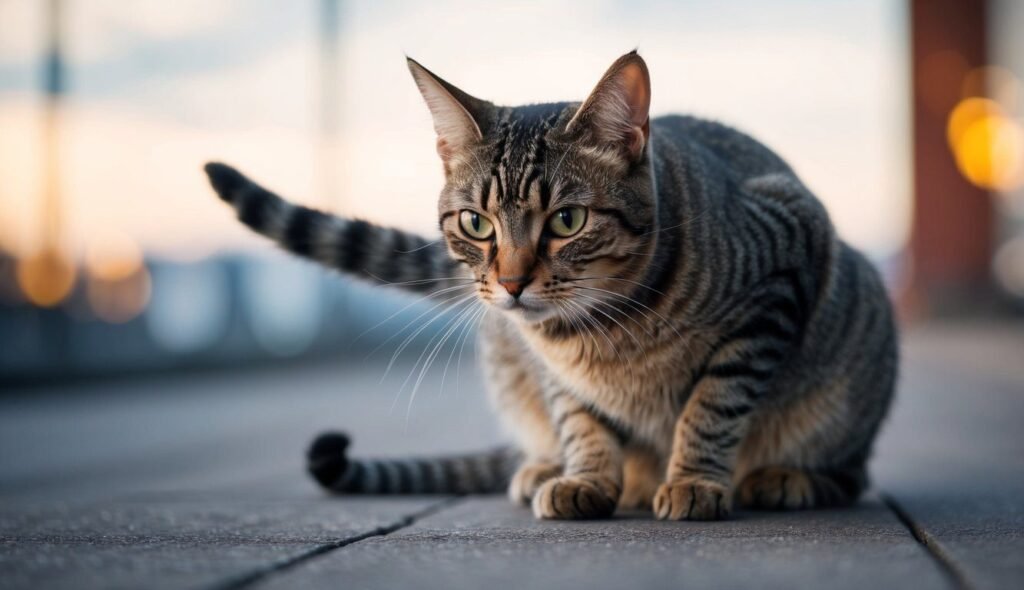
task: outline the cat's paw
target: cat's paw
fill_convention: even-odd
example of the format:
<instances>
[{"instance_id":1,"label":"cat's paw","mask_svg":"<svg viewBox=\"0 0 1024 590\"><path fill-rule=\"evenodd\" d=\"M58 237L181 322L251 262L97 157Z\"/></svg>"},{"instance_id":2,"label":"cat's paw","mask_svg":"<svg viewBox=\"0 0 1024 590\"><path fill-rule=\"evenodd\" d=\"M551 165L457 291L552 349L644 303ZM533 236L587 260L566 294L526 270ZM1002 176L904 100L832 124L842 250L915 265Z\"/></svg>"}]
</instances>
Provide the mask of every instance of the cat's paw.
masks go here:
<instances>
[{"instance_id":1,"label":"cat's paw","mask_svg":"<svg viewBox=\"0 0 1024 590\"><path fill-rule=\"evenodd\" d=\"M558 464L537 462L527 462L520 466L512 478L508 491L509 499L516 504L529 505L532 499L543 483L561 474L562 466Z\"/></svg>"},{"instance_id":2,"label":"cat's paw","mask_svg":"<svg viewBox=\"0 0 1024 590\"><path fill-rule=\"evenodd\" d=\"M752 508L776 510L809 508L815 505L815 490L809 474L799 470L782 467L770 467L757 470L746 477L739 486L737 493L740 504Z\"/></svg>"},{"instance_id":3,"label":"cat's paw","mask_svg":"<svg viewBox=\"0 0 1024 590\"><path fill-rule=\"evenodd\" d=\"M614 484L594 478L575 476L563 476L548 480L540 486L532 501L533 514L539 519L593 519L610 517L615 511L618 493Z\"/></svg>"},{"instance_id":4,"label":"cat's paw","mask_svg":"<svg viewBox=\"0 0 1024 590\"><path fill-rule=\"evenodd\" d=\"M654 497L653 506L654 515L660 520L719 520L729 517L731 510L731 493L727 486L711 480L691 478L662 483Z\"/></svg>"}]
</instances>

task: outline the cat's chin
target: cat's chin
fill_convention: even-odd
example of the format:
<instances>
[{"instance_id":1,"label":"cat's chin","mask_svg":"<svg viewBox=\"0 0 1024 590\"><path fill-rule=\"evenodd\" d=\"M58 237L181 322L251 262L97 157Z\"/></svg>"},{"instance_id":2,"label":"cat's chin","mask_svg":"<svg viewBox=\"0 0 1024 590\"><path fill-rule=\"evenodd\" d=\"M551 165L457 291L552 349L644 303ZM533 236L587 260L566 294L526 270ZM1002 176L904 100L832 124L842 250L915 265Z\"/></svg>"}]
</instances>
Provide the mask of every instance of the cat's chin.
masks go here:
<instances>
[{"instance_id":1,"label":"cat's chin","mask_svg":"<svg viewBox=\"0 0 1024 590\"><path fill-rule=\"evenodd\" d=\"M556 309L549 305L539 305L530 303L518 302L511 302L504 305L499 305L503 312L515 320L527 324L538 324L557 315Z\"/></svg>"}]
</instances>

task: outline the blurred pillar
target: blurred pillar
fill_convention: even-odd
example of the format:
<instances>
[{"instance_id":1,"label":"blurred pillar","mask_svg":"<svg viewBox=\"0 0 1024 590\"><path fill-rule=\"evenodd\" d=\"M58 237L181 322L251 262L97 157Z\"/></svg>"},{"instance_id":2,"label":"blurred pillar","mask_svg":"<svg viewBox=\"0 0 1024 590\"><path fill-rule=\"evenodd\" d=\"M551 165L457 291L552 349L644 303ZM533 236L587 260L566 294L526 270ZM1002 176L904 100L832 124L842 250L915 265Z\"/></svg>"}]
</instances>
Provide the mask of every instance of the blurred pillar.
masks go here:
<instances>
[{"instance_id":1,"label":"blurred pillar","mask_svg":"<svg viewBox=\"0 0 1024 590\"><path fill-rule=\"evenodd\" d=\"M947 140L947 122L950 112L961 98L963 79L971 69L985 64L987 57L986 21L988 2L984 0L911 0L911 36L913 95L913 166L914 202L910 243L911 272L909 289L902 301L904 311L914 316L971 312L992 299L983 295L992 293L990 278L995 219L992 197L988 192L969 183L958 170Z\"/></svg>"}]
</instances>

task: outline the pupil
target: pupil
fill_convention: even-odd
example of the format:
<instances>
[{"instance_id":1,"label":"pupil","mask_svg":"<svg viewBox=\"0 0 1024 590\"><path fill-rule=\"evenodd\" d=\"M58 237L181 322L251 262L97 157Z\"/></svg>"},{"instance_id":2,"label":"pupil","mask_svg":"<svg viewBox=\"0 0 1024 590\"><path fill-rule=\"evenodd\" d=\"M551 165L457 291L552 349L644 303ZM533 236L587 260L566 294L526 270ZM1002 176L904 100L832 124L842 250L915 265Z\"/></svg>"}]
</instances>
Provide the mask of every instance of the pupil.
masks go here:
<instances>
[{"instance_id":1,"label":"pupil","mask_svg":"<svg viewBox=\"0 0 1024 590\"><path fill-rule=\"evenodd\" d=\"M480 230L480 215L473 213L471 216L471 224L476 232Z\"/></svg>"},{"instance_id":2,"label":"pupil","mask_svg":"<svg viewBox=\"0 0 1024 590\"><path fill-rule=\"evenodd\" d=\"M560 214L561 220L564 225L568 228L572 228L572 212L569 210L563 210Z\"/></svg>"}]
</instances>

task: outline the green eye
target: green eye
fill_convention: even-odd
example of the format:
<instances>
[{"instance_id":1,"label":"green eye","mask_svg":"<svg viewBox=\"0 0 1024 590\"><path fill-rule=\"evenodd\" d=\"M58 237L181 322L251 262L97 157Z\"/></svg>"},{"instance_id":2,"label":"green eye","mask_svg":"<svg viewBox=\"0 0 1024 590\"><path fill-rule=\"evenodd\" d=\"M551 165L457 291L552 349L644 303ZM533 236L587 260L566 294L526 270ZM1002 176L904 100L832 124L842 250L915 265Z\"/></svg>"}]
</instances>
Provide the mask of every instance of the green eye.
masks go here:
<instances>
[{"instance_id":1,"label":"green eye","mask_svg":"<svg viewBox=\"0 0 1024 590\"><path fill-rule=\"evenodd\" d=\"M494 228L492 223L487 218L480 214L469 210L464 210L460 212L460 224L463 231L470 237L477 240L485 240L490 238L494 232Z\"/></svg>"},{"instance_id":2,"label":"green eye","mask_svg":"<svg viewBox=\"0 0 1024 590\"><path fill-rule=\"evenodd\" d=\"M579 207L566 207L555 212L550 218L548 222L549 229L557 236L562 237L569 237L579 232L586 220L587 212L585 208Z\"/></svg>"}]
</instances>

